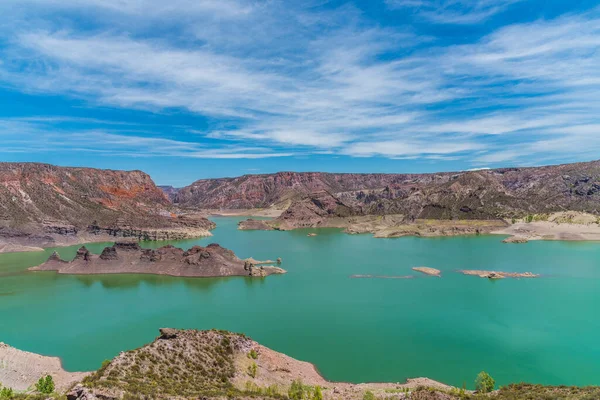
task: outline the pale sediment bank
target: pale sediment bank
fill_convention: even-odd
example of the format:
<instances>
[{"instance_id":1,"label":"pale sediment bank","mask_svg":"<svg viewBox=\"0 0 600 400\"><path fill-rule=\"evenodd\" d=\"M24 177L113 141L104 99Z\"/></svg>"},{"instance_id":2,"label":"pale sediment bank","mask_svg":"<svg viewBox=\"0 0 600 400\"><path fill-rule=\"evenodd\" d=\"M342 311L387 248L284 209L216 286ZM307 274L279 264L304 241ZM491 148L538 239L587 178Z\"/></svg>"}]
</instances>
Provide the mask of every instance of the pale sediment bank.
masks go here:
<instances>
[{"instance_id":1,"label":"pale sediment bank","mask_svg":"<svg viewBox=\"0 0 600 400\"><path fill-rule=\"evenodd\" d=\"M492 232L493 234L512 235L504 242L509 243L523 243L527 241L546 240L579 241L600 241L600 217L589 213L570 211L566 211L545 215L533 215L529 217L529 221L519 221L504 228Z\"/></svg>"},{"instance_id":2,"label":"pale sediment bank","mask_svg":"<svg viewBox=\"0 0 600 400\"><path fill-rule=\"evenodd\" d=\"M415 271L420 272L424 274L432 276L441 277L441 271L437 269L426 267L413 267L412 269Z\"/></svg>"},{"instance_id":3,"label":"pale sediment bank","mask_svg":"<svg viewBox=\"0 0 600 400\"><path fill-rule=\"evenodd\" d=\"M543 221L538 222L524 223L517 223L505 228L491 232L494 234L509 235L515 238L514 240L532 241L541 240L578 241L600 241L600 225L594 224L576 224L558 223ZM512 243L519 243L519 241L512 241Z\"/></svg>"},{"instance_id":4,"label":"pale sediment bank","mask_svg":"<svg viewBox=\"0 0 600 400\"><path fill-rule=\"evenodd\" d=\"M27 252L33 252L44 251L44 248L40 247L28 246L17 244L9 243L5 243L7 244L0 244L0 253L4 253Z\"/></svg>"},{"instance_id":5,"label":"pale sediment bank","mask_svg":"<svg viewBox=\"0 0 600 400\"><path fill-rule=\"evenodd\" d=\"M68 372L63 369L60 359L56 357L50 357L19 350L12 347L4 343L0 343L0 383L5 387L11 388L17 391L24 391L33 387L40 377L47 375L52 376L58 392L66 390L89 374L85 372Z\"/></svg>"},{"instance_id":6,"label":"pale sediment bank","mask_svg":"<svg viewBox=\"0 0 600 400\"><path fill-rule=\"evenodd\" d=\"M508 221L500 219L490 220L460 220L418 219L411 222L407 222L404 215L392 214L382 216L372 215L362 216L321 218L310 222L291 219L256 220L250 219L242 221L238 224L240 230L291 230L305 228L339 228L350 234L371 234L377 238L393 238L410 236L419 237L438 237L461 236L490 234L511 236L504 243L525 243L532 240L598 241L600 241L600 218L594 215L576 212L562 212L544 216L544 221L536 220L529 222L516 222L512 224ZM313 236L312 232L307 236Z\"/></svg>"},{"instance_id":7,"label":"pale sediment bank","mask_svg":"<svg viewBox=\"0 0 600 400\"><path fill-rule=\"evenodd\" d=\"M376 215L322 218L312 222L298 221L292 219L284 220L275 219L271 220L259 220L249 219L238 223L239 230L291 230L309 228L338 228L349 234L371 234L377 238L390 238L407 236L428 237L471 235L487 234L499 229L504 228L508 225L505 221L499 220L438 220L430 219L416 220L412 222L406 222L404 215L394 215L380 216ZM306 236L314 236L317 234L313 232Z\"/></svg>"}]
</instances>

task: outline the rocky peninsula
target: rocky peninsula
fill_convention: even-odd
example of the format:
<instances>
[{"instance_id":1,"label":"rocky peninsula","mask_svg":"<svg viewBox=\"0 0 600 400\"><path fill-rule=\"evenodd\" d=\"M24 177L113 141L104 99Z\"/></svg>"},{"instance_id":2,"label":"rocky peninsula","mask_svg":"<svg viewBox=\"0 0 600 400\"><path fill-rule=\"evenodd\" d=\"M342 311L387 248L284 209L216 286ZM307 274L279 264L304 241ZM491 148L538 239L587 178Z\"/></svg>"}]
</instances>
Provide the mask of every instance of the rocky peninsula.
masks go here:
<instances>
[{"instance_id":1,"label":"rocky peninsula","mask_svg":"<svg viewBox=\"0 0 600 400\"><path fill-rule=\"evenodd\" d=\"M282 274L287 272L281 268L272 266L259 266L250 261L239 259L232 251L215 244L210 244L206 247L194 246L186 250L169 245L154 249L144 249L136 242L116 242L113 246L104 248L100 255L93 254L84 246L80 248L72 261L64 261L55 251L46 262L28 270L33 271L55 271L61 274L119 274L119 273L164 275L182 277L215 277L238 276L265 277L274 274Z\"/></svg>"}]
</instances>

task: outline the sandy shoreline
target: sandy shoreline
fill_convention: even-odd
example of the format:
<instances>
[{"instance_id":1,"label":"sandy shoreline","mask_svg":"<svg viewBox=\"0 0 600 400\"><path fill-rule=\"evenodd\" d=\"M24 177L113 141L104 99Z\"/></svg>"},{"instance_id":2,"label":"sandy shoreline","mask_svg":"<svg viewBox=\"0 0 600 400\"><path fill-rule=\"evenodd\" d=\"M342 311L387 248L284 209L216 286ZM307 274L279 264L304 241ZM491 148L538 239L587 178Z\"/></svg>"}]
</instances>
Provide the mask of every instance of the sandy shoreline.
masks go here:
<instances>
[{"instance_id":1,"label":"sandy shoreline","mask_svg":"<svg viewBox=\"0 0 600 400\"><path fill-rule=\"evenodd\" d=\"M484 234L508 236L505 243L525 243L529 241L547 240L560 241L600 241L600 217L590 214L575 212L554 213L543 221L524 222L520 221L513 224L507 221L497 220L418 220L409 224L403 223L402 215L369 216L346 218L329 218L322 224L310 228L339 228L350 234L371 234L377 238L388 238L408 236L429 237L463 236ZM90 243L109 243L119 239L108 235L84 234L60 238L50 246L35 246L19 244L11 241L0 244L0 254L7 253L42 251L48 248L57 248ZM277 218L283 210L269 209L246 209L244 210L202 210L205 215L228 217L239 216ZM287 230L295 227L272 227L273 221L260 221L253 221L258 225L243 228L245 220L239 225L244 229L253 229L266 230L261 225L268 223L269 229ZM212 236L209 231L195 232L196 237ZM181 232L173 231L175 233L185 234L185 229Z\"/></svg>"},{"instance_id":2,"label":"sandy shoreline","mask_svg":"<svg viewBox=\"0 0 600 400\"><path fill-rule=\"evenodd\" d=\"M494 220L436 220L430 219L416 220L410 223L405 223L403 215L392 215L378 216L372 215L342 218L326 218L314 225L308 226L296 224L294 220L284 221L273 220L267 221L257 221L249 220L240 222L240 229L249 230L290 230L304 228L342 228L346 234L371 234L377 238L389 238L409 236L424 237L438 237L480 235L488 234L509 236L507 243L524 243L531 240L588 241L600 241L600 217L588 213L572 212L561 212L543 216L535 216L531 222L520 221ZM231 210L212 215L229 216L265 216L276 218L282 210Z\"/></svg>"},{"instance_id":3,"label":"sandy shoreline","mask_svg":"<svg viewBox=\"0 0 600 400\"><path fill-rule=\"evenodd\" d=\"M492 234L501 235L509 235L515 238L521 238L529 241L542 240L573 241L600 241L600 225L594 224L585 225L579 224L560 224L552 222L532 222L530 223L517 223L505 228L491 232Z\"/></svg>"}]
</instances>

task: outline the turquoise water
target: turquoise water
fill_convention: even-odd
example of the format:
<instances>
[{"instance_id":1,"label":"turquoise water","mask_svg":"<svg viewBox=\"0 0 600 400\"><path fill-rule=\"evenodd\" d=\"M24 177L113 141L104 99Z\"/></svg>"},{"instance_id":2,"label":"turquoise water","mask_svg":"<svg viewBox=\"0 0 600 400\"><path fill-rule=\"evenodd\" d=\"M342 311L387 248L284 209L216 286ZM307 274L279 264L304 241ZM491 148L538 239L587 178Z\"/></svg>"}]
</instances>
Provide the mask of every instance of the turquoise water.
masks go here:
<instances>
[{"instance_id":1,"label":"turquoise water","mask_svg":"<svg viewBox=\"0 0 600 400\"><path fill-rule=\"evenodd\" d=\"M239 257L270 258L282 257L289 274L261 279L238 278L194 279L134 275L74 276L26 272L26 268L44 261L53 250L36 253L0 254L0 340L24 350L61 357L67 370L90 370L124 350L136 348L154 339L160 327L223 329L246 333L266 346L315 364L327 379L355 382L374 381L402 381L408 377L425 376L451 384L471 386L477 372L487 370L499 384L524 381L546 384L600 385L600 317L600 243L534 242L523 245L501 244L502 237L492 236L425 239L419 238L375 239L368 235L347 235L333 229L318 230L318 237L306 237L308 230L285 232L237 231L237 218L215 218L217 225L213 238L176 242L181 247L216 242L235 251ZM453 272L460 268L535 272L545 275L539 279L507 279L494 282ZM390 275L415 275L415 279L350 279L353 274ZM428 266L444 271L441 279L413 273L412 266ZM58 249L63 257L73 257L78 246ZM104 243L87 246L94 252L100 252Z\"/></svg>"}]
</instances>

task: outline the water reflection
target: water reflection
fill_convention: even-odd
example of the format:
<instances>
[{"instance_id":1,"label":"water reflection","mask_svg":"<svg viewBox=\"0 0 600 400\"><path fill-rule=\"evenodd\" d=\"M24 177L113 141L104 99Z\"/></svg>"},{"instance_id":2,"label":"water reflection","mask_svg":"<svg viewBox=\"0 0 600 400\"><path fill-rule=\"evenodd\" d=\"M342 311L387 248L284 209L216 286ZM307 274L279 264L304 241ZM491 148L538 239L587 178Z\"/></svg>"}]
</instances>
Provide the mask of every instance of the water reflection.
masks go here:
<instances>
[{"instance_id":1,"label":"water reflection","mask_svg":"<svg viewBox=\"0 0 600 400\"><path fill-rule=\"evenodd\" d=\"M103 289L114 290L125 290L137 288L144 284L153 287L163 287L167 288L182 285L185 287L206 292L210 292L215 287L226 282L227 280L236 279L243 279L247 281L253 280L242 277L204 278L187 278L145 274L106 274L104 275L70 275L75 279L86 287L91 287L96 283L101 285Z\"/></svg>"}]
</instances>

